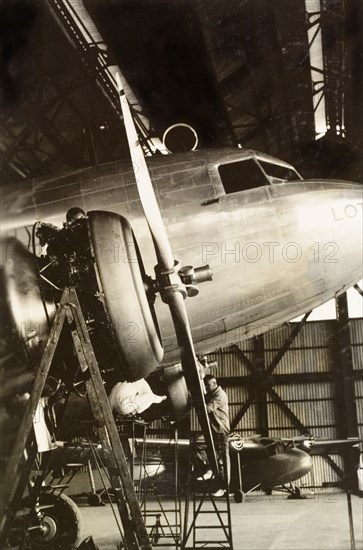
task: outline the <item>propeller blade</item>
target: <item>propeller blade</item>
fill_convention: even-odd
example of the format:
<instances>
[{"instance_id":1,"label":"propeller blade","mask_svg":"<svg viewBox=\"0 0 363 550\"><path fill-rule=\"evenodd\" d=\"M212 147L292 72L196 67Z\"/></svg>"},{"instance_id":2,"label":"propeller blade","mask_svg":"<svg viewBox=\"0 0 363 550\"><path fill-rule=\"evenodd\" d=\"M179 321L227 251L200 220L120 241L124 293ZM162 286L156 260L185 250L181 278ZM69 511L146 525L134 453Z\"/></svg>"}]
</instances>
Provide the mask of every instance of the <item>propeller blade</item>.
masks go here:
<instances>
[{"instance_id":1,"label":"propeller blade","mask_svg":"<svg viewBox=\"0 0 363 550\"><path fill-rule=\"evenodd\" d=\"M209 464L215 476L219 477L219 471L214 442L205 404L204 395L204 390L199 373L199 369L196 357L190 329L189 321L183 297L180 292L171 292L168 297L168 303L174 323L176 335L180 350L181 361L188 388L190 392L195 410L204 436Z\"/></svg>"},{"instance_id":2,"label":"propeller blade","mask_svg":"<svg viewBox=\"0 0 363 550\"><path fill-rule=\"evenodd\" d=\"M116 81L120 97L120 101L129 147L139 194L145 215L153 240L158 260L158 269L162 272L172 271L174 267L174 258L157 201L145 158L134 124L132 116L119 74L117 72ZM162 298L169 306L173 320L180 351L181 361L185 377L205 440L208 459L215 476L219 477L219 471L212 434L204 399L204 391L201 384L198 365L194 349L188 317L182 293L175 289Z\"/></svg>"},{"instance_id":3,"label":"propeller blade","mask_svg":"<svg viewBox=\"0 0 363 550\"><path fill-rule=\"evenodd\" d=\"M172 252L158 204L155 195L154 190L145 158L136 130L128 102L126 97L124 91L119 73L116 73L116 80L118 89L120 96L120 101L132 162L139 194L145 215L154 243L158 261L163 270L169 270L173 268L174 264L174 260Z\"/></svg>"}]
</instances>

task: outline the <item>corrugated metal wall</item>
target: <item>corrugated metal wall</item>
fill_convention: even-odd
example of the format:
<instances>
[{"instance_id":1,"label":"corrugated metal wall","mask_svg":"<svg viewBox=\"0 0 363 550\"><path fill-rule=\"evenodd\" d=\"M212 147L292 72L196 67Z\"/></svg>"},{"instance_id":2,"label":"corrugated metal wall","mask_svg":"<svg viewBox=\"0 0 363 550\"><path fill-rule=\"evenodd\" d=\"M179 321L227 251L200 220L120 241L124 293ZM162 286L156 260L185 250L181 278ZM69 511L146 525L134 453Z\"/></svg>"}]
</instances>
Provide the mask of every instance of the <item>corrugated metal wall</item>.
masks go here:
<instances>
[{"instance_id":1,"label":"corrugated metal wall","mask_svg":"<svg viewBox=\"0 0 363 550\"><path fill-rule=\"evenodd\" d=\"M289 437L303 433L302 427L296 424L294 417L306 427L306 432L321 438L334 438L341 437L337 429L337 415L336 396L339 391L339 379L337 375L336 333L337 329L336 320L309 322L304 325L290 347L278 363L273 372L273 389L283 402L279 402L266 391L266 398L259 407L267 406L268 436ZM252 391L251 371L236 347L223 349L208 358L217 360L218 366L213 372L220 380L229 397L231 421L235 418ZM353 361L353 366L356 373L355 385L359 435L363 438L363 318L350 320ZM291 332L293 323L275 329L263 335L263 356L266 369L283 345ZM336 483L338 476L324 457L314 456L314 467L312 472L301 481L301 485L319 487L325 482ZM260 433L258 404L253 402L235 429L246 436L253 433ZM252 363L256 357L255 341L252 339L238 343L238 347ZM338 466L343 467L341 455L330 455ZM290 415L285 406L295 415Z\"/></svg>"},{"instance_id":2,"label":"corrugated metal wall","mask_svg":"<svg viewBox=\"0 0 363 550\"><path fill-rule=\"evenodd\" d=\"M350 322L351 330L352 353L353 357L353 367L355 371L362 370L363 368L363 320L359 319L355 319ZM363 377L355 380L355 392L357 416L359 435L359 437L363 439Z\"/></svg>"}]
</instances>

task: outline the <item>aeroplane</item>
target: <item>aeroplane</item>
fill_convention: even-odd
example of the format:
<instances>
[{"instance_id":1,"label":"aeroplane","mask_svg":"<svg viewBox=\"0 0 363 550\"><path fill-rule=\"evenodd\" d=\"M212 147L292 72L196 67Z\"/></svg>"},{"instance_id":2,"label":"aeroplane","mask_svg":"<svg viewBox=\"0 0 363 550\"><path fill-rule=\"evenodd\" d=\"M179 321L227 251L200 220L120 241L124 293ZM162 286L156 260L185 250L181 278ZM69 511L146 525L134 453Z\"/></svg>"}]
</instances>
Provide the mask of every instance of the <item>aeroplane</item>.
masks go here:
<instances>
[{"instance_id":1,"label":"aeroplane","mask_svg":"<svg viewBox=\"0 0 363 550\"><path fill-rule=\"evenodd\" d=\"M235 502L239 503L244 501L246 495L257 489L269 492L274 488L292 484L309 473L312 469L313 463L307 451L297 447L293 438L285 441L276 437L263 437L258 434L244 437L237 433L232 433L228 438L228 444L231 463L231 472L230 489L233 494ZM185 439L178 439L179 456L184 458L179 461L179 469L188 464L188 456L190 452L190 441ZM147 448L152 451L155 457L155 449L159 450L161 457L163 457L163 449L169 445L166 439L148 439ZM201 486L206 482L209 486L209 490L213 490L214 479L200 482L200 490L206 490ZM181 473L180 478L187 479L188 472ZM136 443L142 444L141 440L136 440ZM296 495L298 489L294 488ZM289 490L293 494L293 489Z\"/></svg>"},{"instance_id":2,"label":"aeroplane","mask_svg":"<svg viewBox=\"0 0 363 550\"><path fill-rule=\"evenodd\" d=\"M312 455L322 455L341 451L345 448L357 447L362 441L357 438L343 439L329 439L317 438L310 435L287 438L263 437L257 434L245 437L233 432L228 439L228 443L232 469L231 474L230 489L237 503L244 502L246 496L255 490L261 490L269 494L275 489L289 493L291 498L304 498L300 487L294 483L309 473L313 467ZM137 437L128 441L129 448L135 451L132 461L133 477L135 481L153 481L154 490L158 491L158 478L162 476L174 486L175 465L175 441L164 438L150 438L142 439ZM75 463L78 468L80 463L88 466L89 482L91 490L88 494L89 504L93 506L102 504L102 493L95 491L94 479L89 460L94 464L97 459L94 454L103 455L100 445L79 441L75 443L64 443L58 445L58 454L53 454L52 469L61 469ZM181 438L177 441L177 457L179 470L178 491L186 492L185 481L188 477L188 461L190 453L190 440ZM209 482L209 488L213 490L213 479ZM198 489L203 490L201 482ZM145 451L146 459L142 460ZM81 485L83 493L85 487Z\"/></svg>"},{"instance_id":3,"label":"aeroplane","mask_svg":"<svg viewBox=\"0 0 363 550\"><path fill-rule=\"evenodd\" d=\"M147 160L155 191L171 244L181 262L196 266L187 276L178 268L191 293L196 292L195 283L213 277L213 282L203 285L197 298L187 300L192 337L198 355L263 332L308 311L337 296L359 281L362 275L362 185L348 182L323 180L303 180L291 165L257 152L239 149L188 152L151 158ZM25 229L37 220L62 227L66 210L79 204L87 213L87 230L100 232L92 235L93 244L107 273L103 273L103 292L110 307L115 290L115 280L128 273L128 289L116 288L125 302L125 312L113 311L114 337L117 353L104 358L104 363L126 362L118 348L128 348L138 358L126 375L133 379L150 374L161 362L165 365L178 361L178 347L168 312L156 295L157 285L146 273L150 273L155 262L152 240L148 232L130 163L119 162L58 176L21 182L3 190L2 232L30 240ZM52 260L47 257L37 258L43 295L48 299L46 316L38 285L33 253L11 239L4 242L2 258L5 281L4 293L10 302L11 315L30 351L34 350L48 333L47 317L52 319L55 311L53 293L62 282ZM31 284L31 292L25 294L22 280L11 286L15 276L14 267L20 258ZM123 219L124 215L132 225L125 242L113 236L114 229ZM84 229L79 222L71 230L66 226L58 233L66 237L71 234L79 241L84 238ZM83 288L89 283L80 274L79 286ZM100 290L93 288L93 297ZM40 245L33 243L39 253Z\"/></svg>"},{"instance_id":4,"label":"aeroplane","mask_svg":"<svg viewBox=\"0 0 363 550\"><path fill-rule=\"evenodd\" d=\"M301 489L295 482L307 475L313 469L313 462L310 455L324 455L336 452L341 452L345 449L358 448L362 442L360 438L334 439L317 438L311 435L302 435L289 438L266 437L256 434L244 437L237 433L231 433L228 439L228 443L231 460L231 471L230 490L233 494L236 503L244 502L247 495L256 490L260 490L270 494L274 489L289 493L289 498L305 498L302 494ZM150 467L155 464L156 451L160 454L163 465L168 473L168 463L165 453L165 448L170 454L170 440L160 438L158 439L148 439L146 445L154 461L150 463ZM185 439L179 439L178 443L179 465L179 469L188 464L190 441ZM187 479L188 472L181 471L180 478ZM135 442L141 446L143 441L136 438ZM213 490L213 479L207 481Z\"/></svg>"},{"instance_id":5,"label":"aeroplane","mask_svg":"<svg viewBox=\"0 0 363 550\"><path fill-rule=\"evenodd\" d=\"M238 149L197 151L145 159L120 82L120 96L132 163L114 163L54 177L22 182L3 190L2 232L6 234L2 248L2 290L11 337L19 337L12 350L26 351L27 359L36 364L42 344L46 339L63 289L68 286L76 288L105 385L110 386L117 378L130 381L148 377L162 362L166 368L181 360L181 366L166 377L170 397L177 415L182 415L189 405L189 391L206 441L209 460L215 475L219 475L213 440L206 412L196 356L265 331L316 307L345 291L362 278L362 187L351 182L303 179L291 165L260 153ZM65 345L63 361L55 365L50 375L74 391L76 383L72 363L72 353ZM30 247L19 241L22 231ZM150 276L156 260L155 277Z\"/></svg>"},{"instance_id":6,"label":"aeroplane","mask_svg":"<svg viewBox=\"0 0 363 550\"><path fill-rule=\"evenodd\" d=\"M313 464L309 454L316 440L310 437L284 440L274 437L262 437L258 434L244 438L235 432L228 437L228 444L232 467L230 487L234 495L235 502L242 502L247 494L258 488L267 492L274 488L293 483L309 473ZM50 487L58 486L66 481L71 487L71 495L87 492L89 505L93 506L102 504L102 493L96 491L93 470L99 470L104 462L102 446L90 440L83 439L70 442L58 441L46 465L48 473L45 479ZM147 482L153 479L153 485L157 486L157 478L163 475L170 480L175 474L175 445L177 445L177 457L179 470L178 489L182 493L187 490L185 485L188 475L190 452L190 439L179 438L177 442L171 439L161 438L143 438L136 437L127 441L130 468L135 482ZM80 485L76 476L76 486L78 493L72 486L73 477L82 465L87 466L90 491L85 491L84 483ZM333 447L334 441L324 440L325 446ZM208 482L209 490L213 489L213 480ZM297 494L298 488L290 489L291 494ZM350 445L356 444L356 441L344 440ZM203 483L199 483L199 489L202 489Z\"/></svg>"},{"instance_id":7,"label":"aeroplane","mask_svg":"<svg viewBox=\"0 0 363 550\"><path fill-rule=\"evenodd\" d=\"M284 438L253 436L244 441L245 453L241 452L237 465L241 467L241 475L235 471L236 481L234 491L236 502L242 502L245 495L256 489L262 490L269 494L274 489L279 489L289 493L290 498L302 498L301 489L294 483L310 472L314 466L310 455L323 455L349 448L358 447L362 440L355 438L338 440L319 438L309 435Z\"/></svg>"},{"instance_id":8,"label":"aeroplane","mask_svg":"<svg viewBox=\"0 0 363 550\"><path fill-rule=\"evenodd\" d=\"M310 310L335 297L359 281L362 275L362 185L332 180L303 180L292 166L262 153L240 149L199 151L147 158L147 162L170 242L180 262L198 266L209 263L213 274L213 283L203 285L198 298L187 302L192 334L197 351L201 354L260 333ZM20 182L2 189L3 210L1 224L3 233L21 235L21 228L32 227L36 220L62 227L67 209L78 206L91 213L92 224L109 225L121 215L130 221L137 244L131 237L126 246L111 237L101 259L116 264L129 262L136 269L138 262L137 247L146 273L152 272L155 261L152 243L142 211L130 163L121 161L57 176ZM157 299L155 305L158 322L162 336L164 365L179 360L177 346L168 314ZM142 335L135 312L119 327L131 343ZM45 326L43 309L34 296L33 304L39 312L37 317L15 319L29 328L38 322L40 332ZM51 287L52 268L42 266L42 283ZM3 264L12 257L12 248L9 244L3 251ZM154 297L154 289L150 281L146 295ZM199 277L209 275L200 268ZM155 349L155 364L160 361Z\"/></svg>"}]
</instances>

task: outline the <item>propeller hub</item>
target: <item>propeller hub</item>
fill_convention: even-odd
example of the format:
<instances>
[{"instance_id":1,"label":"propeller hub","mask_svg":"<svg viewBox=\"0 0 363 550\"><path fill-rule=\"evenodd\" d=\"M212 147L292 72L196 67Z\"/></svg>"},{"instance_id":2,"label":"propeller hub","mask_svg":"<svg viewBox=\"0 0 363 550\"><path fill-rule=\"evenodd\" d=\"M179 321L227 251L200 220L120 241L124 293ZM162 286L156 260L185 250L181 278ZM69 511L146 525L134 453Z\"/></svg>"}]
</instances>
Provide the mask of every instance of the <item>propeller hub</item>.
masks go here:
<instances>
[{"instance_id":1,"label":"propeller hub","mask_svg":"<svg viewBox=\"0 0 363 550\"><path fill-rule=\"evenodd\" d=\"M163 270L158 264L155 268L156 280L155 290L160 293L164 302L168 304L168 297L170 293L181 292L184 298L199 295L199 290L197 284L212 280L212 272L210 269L209 265L196 268L192 266L185 266L180 269L180 264L176 261L174 261L174 265L172 269L168 270Z\"/></svg>"},{"instance_id":2,"label":"propeller hub","mask_svg":"<svg viewBox=\"0 0 363 550\"><path fill-rule=\"evenodd\" d=\"M162 298L163 302L168 303L168 299L170 295L176 292L180 292L183 296L184 300L188 294L186 286L182 281L179 275L179 268L180 264L174 259L174 265L172 269L168 270L163 270L160 265L155 266L155 270L157 283L157 290L159 291Z\"/></svg>"},{"instance_id":3,"label":"propeller hub","mask_svg":"<svg viewBox=\"0 0 363 550\"><path fill-rule=\"evenodd\" d=\"M209 265L207 265L196 268L189 266L182 267L179 271L179 275L183 283L187 285L196 285L203 282L212 281L213 275Z\"/></svg>"}]
</instances>

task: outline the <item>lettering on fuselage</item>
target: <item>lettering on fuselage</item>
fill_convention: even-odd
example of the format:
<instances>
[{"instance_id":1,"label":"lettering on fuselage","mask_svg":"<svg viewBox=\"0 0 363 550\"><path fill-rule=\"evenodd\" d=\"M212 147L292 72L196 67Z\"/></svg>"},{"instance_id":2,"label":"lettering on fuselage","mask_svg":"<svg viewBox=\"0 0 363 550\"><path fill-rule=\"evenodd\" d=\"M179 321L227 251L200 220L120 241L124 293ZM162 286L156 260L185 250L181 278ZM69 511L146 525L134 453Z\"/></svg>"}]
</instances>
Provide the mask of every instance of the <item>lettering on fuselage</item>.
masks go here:
<instances>
[{"instance_id":1,"label":"lettering on fuselage","mask_svg":"<svg viewBox=\"0 0 363 550\"><path fill-rule=\"evenodd\" d=\"M358 214L362 212L363 208L363 200L362 202L358 202L355 204L348 204L343 207L339 208L332 208L332 212L334 221L342 221L342 220L356 217Z\"/></svg>"}]
</instances>

